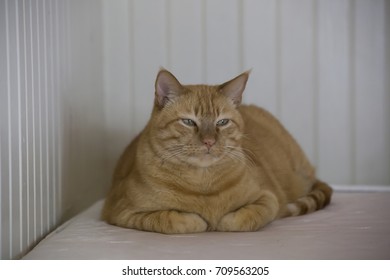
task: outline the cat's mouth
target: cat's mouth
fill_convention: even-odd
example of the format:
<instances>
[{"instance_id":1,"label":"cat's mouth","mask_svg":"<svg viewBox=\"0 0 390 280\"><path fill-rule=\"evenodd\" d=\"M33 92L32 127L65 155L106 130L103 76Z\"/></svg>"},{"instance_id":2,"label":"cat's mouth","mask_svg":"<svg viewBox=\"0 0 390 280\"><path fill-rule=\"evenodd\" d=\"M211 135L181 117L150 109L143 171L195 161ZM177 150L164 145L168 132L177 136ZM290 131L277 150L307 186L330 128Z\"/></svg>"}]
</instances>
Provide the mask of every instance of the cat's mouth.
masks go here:
<instances>
[{"instance_id":1,"label":"cat's mouth","mask_svg":"<svg viewBox=\"0 0 390 280\"><path fill-rule=\"evenodd\" d=\"M203 147L183 146L178 150L174 150L170 151L163 156L163 161L173 161L177 160L183 163L185 163L195 167L200 167L204 168L209 167L219 162L225 155L224 151L216 147L206 148L208 147Z\"/></svg>"},{"instance_id":2,"label":"cat's mouth","mask_svg":"<svg viewBox=\"0 0 390 280\"><path fill-rule=\"evenodd\" d=\"M188 163L195 166L202 167L209 167L221 160L223 156L223 155L217 152L212 149L208 149L205 151L203 151L195 155L188 156L187 159Z\"/></svg>"}]
</instances>

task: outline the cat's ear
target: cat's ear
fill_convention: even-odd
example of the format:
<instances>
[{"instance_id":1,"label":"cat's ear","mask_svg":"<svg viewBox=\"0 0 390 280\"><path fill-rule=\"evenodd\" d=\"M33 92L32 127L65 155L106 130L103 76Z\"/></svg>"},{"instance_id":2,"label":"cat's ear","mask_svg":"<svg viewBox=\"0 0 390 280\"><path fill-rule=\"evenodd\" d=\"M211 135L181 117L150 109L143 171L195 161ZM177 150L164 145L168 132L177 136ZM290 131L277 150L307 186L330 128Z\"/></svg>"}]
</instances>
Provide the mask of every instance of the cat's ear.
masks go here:
<instances>
[{"instance_id":1,"label":"cat's ear","mask_svg":"<svg viewBox=\"0 0 390 280\"><path fill-rule=\"evenodd\" d=\"M162 108L169 102L171 102L181 94L183 90L183 86L180 83L175 77L175 76L165 69L161 69L158 74L156 79L155 86L155 92L156 102L159 107Z\"/></svg>"},{"instance_id":2,"label":"cat's ear","mask_svg":"<svg viewBox=\"0 0 390 280\"><path fill-rule=\"evenodd\" d=\"M220 90L222 94L223 94L231 100L235 106L239 106L241 103L242 99L242 95L245 89L247 81L249 77L250 71L247 71L227 82L221 85L220 86Z\"/></svg>"}]
</instances>

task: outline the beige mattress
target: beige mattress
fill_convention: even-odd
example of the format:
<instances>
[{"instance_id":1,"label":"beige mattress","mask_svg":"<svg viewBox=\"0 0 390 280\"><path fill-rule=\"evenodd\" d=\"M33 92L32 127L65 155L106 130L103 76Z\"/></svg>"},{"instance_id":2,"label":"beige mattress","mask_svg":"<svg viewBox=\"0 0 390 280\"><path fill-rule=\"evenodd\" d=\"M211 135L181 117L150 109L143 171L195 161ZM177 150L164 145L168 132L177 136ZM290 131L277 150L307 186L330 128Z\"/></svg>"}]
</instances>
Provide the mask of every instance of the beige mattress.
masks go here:
<instances>
[{"instance_id":1,"label":"beige mattress","mask_svg":"<svg viewBox=\"0 0 390 280\"><path fill-rule=\"evenodd\" d=\"M26 255L24 259L390 259L390 192L344 192L336 191L331 204L323 210L308 215L278 220L257 232L238 233L210 232L195 234L167 235L121 228L109 225L98 219L104 201L99 201L85 211L61 226L36 246L31 252Z\"/></svg>"}]
</instances>

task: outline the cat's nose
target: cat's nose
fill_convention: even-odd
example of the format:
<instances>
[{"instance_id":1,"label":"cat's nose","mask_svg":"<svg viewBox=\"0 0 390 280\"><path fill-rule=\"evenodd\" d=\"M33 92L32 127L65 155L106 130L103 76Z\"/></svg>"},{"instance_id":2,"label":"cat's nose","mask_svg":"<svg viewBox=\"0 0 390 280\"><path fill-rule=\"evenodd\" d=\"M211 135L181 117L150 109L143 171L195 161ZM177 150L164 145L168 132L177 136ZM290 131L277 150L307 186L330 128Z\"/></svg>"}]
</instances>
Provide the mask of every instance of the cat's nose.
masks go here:
<instances>
[{"instance_id":1,"label":"cat's nose","mask_svg":"<svg viewBox=\"0 0 390 280\"><path fill-rule=\"evenodd\" d=\"M207 138L203 140L204 145L210 150L211 147L215 144L216 140L212 138Z\"/></svg>"}]
</instances>

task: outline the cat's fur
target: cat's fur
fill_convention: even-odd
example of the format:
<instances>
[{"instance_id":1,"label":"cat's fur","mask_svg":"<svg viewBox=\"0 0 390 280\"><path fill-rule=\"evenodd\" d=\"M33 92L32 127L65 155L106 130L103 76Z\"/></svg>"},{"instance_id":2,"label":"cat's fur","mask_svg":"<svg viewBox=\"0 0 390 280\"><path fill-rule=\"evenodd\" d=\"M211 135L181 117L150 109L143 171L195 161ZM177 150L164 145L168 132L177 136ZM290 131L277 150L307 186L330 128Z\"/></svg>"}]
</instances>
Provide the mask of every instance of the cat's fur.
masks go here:
<instances>
[{"instance_id":1,"label":"cat's fur","mask_svg":"<svg viewBox=\"0 0 390 280\"><path fill-rule=\"evenodd\" d=\"M330 202L332 190L329 186L316 178L314 169L297 143L276 118L262 108L240 105L242 96L249 73L244 73L224 84L215 86L199 85L181 85L171 73L163 69L158 74L155 86L155 104L150 120L144 130L135 138L122 155L114 173L112 186L105 203L102 216L107 222L118 226L162 233L185 233L209 231L256 231L277 218L305 214L322 208Z\"/></svg>"}]
</instances>

